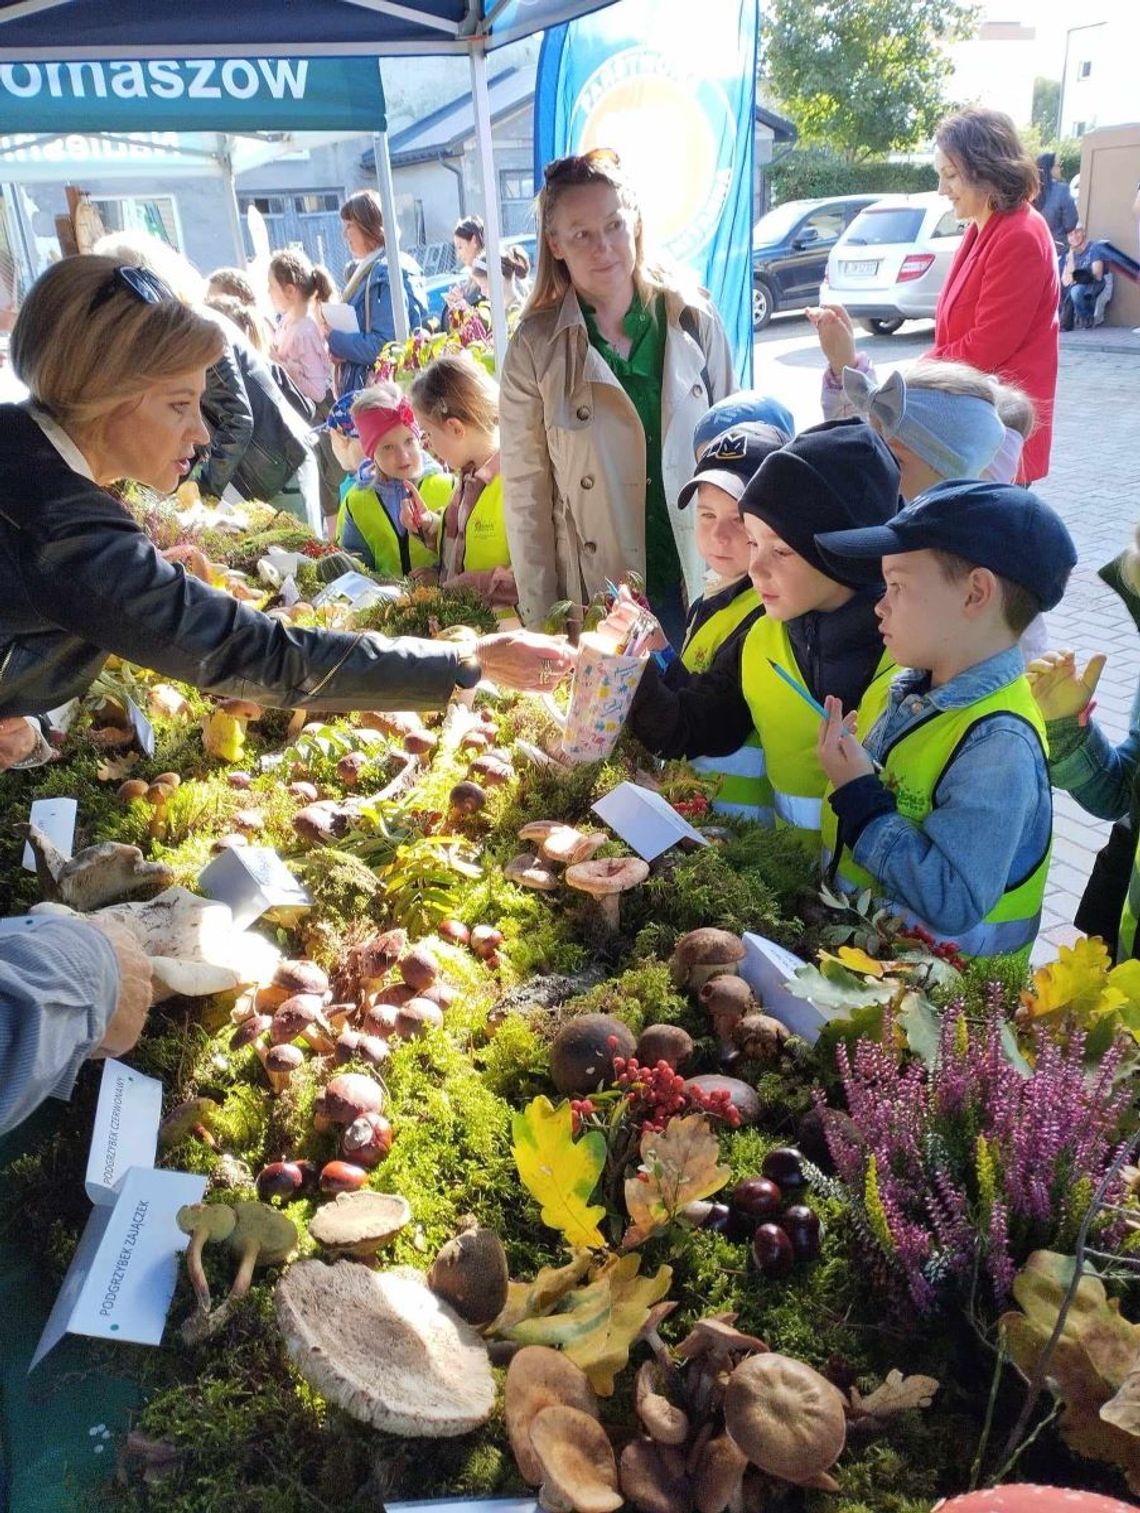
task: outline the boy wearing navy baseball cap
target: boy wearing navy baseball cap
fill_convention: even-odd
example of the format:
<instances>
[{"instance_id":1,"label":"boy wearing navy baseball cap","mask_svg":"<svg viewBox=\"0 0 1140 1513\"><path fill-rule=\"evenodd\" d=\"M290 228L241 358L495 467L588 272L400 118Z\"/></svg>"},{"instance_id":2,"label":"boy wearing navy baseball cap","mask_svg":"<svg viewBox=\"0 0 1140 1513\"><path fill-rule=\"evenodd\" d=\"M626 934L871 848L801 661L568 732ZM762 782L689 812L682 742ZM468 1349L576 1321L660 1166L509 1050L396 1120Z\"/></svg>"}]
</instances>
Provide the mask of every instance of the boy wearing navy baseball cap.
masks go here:
<instances>
[{"instance_id":1,"label":"boy wearing navy baseball cap","mask_svg":"<svg viewBox=\"0 0 1140 1513\"><path fill-rule=\"evenodd\" d=\"M833 699L826 700L828 717L820 730L818 757L832 784L825 824L825 847L835 851L838 881L847 891L871 886L909 923L921 924L971 956L1028 955L1038 929L1052 840L1052 809L1044 723L1029 688L1017 639L1033 617L1059 603L1077 554L1062 520L1036 494L1018 487L981 482L949 482L930 488L883 526L821 534L815 539L823 559L850 574L881 575L887 589L877 608L885 645L899 665L912 669L894 682L885 711L860 744Z\"/></svg>"}]
</instances>

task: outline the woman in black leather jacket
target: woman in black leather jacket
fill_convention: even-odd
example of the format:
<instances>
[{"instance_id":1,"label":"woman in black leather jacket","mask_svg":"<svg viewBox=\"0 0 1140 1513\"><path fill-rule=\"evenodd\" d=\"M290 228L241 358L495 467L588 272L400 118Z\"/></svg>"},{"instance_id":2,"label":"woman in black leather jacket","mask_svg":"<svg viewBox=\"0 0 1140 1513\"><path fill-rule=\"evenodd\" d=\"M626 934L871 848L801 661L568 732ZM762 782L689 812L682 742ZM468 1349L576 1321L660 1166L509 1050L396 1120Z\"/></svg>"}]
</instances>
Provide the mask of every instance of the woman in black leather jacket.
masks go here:
<instances>
[{"instance_id":1,"label":"woman in black leather jacket","mask_svg":"<svg viewBox=\"0 0 1140 1513\"><path fill-rule=\"evenodd\" d=\"M224 342L216 326L181 303L152 275L109 258L86 256L65 259L45 272L26 298L11 339L12 366L31 394L28 405L0 405L0 736L5 718L42 715L84 691L112 653L213 693L248 698L271 706L333 712L365 708L422 708L443 705L456 686L472 686L482 670L511 687L551 687L569 668L572 654L563 642L521 633L485 637L467 657L459 647L411 639L297 630L280 624L187 575L163 558L105 486L128 477L169 493L192 466L195 449L209 438L199 410L207 370Z\"/></svg>"}]
</instances>

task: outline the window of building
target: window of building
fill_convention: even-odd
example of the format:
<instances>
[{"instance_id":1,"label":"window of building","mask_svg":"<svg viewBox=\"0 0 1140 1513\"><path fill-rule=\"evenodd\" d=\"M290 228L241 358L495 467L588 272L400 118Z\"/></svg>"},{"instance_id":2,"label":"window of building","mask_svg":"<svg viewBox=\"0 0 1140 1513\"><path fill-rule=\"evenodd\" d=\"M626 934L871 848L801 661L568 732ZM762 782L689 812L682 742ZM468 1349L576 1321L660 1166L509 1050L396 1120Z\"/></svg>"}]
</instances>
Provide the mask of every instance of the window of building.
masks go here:
<instances>
[{"instance_id":1,"label":"window of building","mask_svg":"<svg viewBox=\"0 0 1140 1513\"><path fill-rule=\"evenodd\" d=\"M155 236L177 250L182 251L184 247L175 196L168 195L128 196L93 196L92 202L108 232L144 232Z\"/></svg>"},{"instance_id":2,"label":"window of building","mask_svg":"<svg viewBox=\"0 0 1140 1513\"><path fill-rule=\"evenodd\" d=\"M1086 122L1082 120L1073 123L1071 134L1075 137L1080 138L1086 133Z\"/></svg>"},{"instance_id":3,"label":"window of building","mask_svg":"<svg viewBox=\"0 0 1140 1513\"><path fill-rule=\"evenodd\" d=\"M1090 77L1092 65L1091 61L1085 60L1079 63L1077 76L1080 81Z\"/></svg>"},{"instance_id":4,"label":"window of building","mask_svg":"<svg viewBox=\"0 0 1140 1513\"><path fill-rule=\"evenodd\" d=\"M499 185L502 229L503 235L515 235L533 230L533 209L534 185L532 173L524 169L499 169Z\"/></svg>"}]
</instances>

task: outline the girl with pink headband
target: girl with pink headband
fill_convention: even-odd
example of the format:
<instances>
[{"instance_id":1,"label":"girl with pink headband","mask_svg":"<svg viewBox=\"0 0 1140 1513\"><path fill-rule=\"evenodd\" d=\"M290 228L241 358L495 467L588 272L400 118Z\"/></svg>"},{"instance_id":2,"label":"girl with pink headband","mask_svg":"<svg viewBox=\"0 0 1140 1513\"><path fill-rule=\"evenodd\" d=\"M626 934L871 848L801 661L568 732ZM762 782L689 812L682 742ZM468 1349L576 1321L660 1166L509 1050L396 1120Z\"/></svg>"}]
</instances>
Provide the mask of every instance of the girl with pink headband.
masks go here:
<instances>
[{"instance_id":1,"label":"girl with pink headband","mask_svg":"<svg viewBox=\"0 0 1140 1513\"><path fill-rule=\"evenodd\" d=\"M420 432L408 400L396 385L387 381L359 390L351 405L351 415L362 450L374 467L370 477L357 476L342 498L336 537L344 549L362 558L368 568L387 578L434 576L439 562L435 546L409 530L403 518L407 504L418 500L420 509L443 509L451 496L453 481L420 448Z\"/></svg>"}]
</instances>

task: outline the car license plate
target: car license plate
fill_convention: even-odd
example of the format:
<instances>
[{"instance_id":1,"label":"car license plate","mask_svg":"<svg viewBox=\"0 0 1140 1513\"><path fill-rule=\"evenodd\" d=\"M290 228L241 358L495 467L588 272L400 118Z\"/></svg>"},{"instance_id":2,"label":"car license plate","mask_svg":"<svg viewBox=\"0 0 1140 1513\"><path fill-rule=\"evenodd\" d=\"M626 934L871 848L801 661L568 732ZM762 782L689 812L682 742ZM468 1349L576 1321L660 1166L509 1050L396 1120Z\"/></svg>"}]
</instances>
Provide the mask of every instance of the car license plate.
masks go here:
<instances>
[{"instance_id":1,"label":"car license plate","mask_svg":"<svg viewBox=\"0 0 1140 1513\"><path fill-rule=\"evenodd\" d=\"M863 261L845 261L841 263L841 270L845 275L857 277L862 276L872 276L877 273L879 266L879 260L865 260Z\"/></svg>"}]
</instances>

